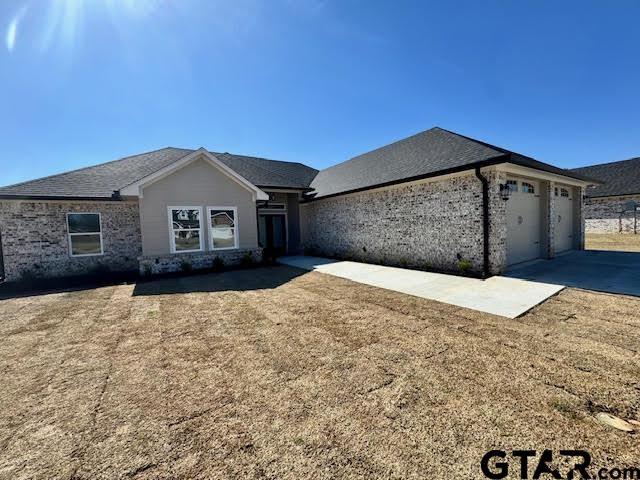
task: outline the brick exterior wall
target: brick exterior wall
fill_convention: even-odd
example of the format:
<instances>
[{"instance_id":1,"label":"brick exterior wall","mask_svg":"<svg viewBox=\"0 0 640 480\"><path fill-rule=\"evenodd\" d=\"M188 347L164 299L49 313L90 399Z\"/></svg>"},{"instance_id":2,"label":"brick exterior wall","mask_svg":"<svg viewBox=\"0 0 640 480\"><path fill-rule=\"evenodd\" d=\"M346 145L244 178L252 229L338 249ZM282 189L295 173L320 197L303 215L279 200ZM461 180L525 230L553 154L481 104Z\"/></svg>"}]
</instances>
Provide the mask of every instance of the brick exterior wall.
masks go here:
<instances>
[{"instance_id":1,"label":"brick exterior wall","mask_svg":"<svg viewBox=\"0 0 640 480\"><path fill-rule=\"evenodd\" d=\"M578 214L578 240L575 246L578 250L585 250L586 217L586 203L585 201L586 187L577 187L576 189L578 194L577 207L579 211Z\"/></svg>"},{"instance_id":2,"label":"brick exterior wall","mask_svg":"<svg viewBox=\"0 0 640 480\"><path fill-rule=\"evenodd\" d=\"M183 263L188 263L191 269L195 270L212 268L214 257L220 257L223 261L225 266L235 266L239 265L246 254L250 253L254 262L257 263L262 260L262 248L256 248L254 249L244 249L213 251L189 253L174 254L159 256L147 256L139 258L139 273L144 276L149 275L178 272L183 270Z\"/></svg>"},{"instance_id":3,"label":"brick exterior wall","mask_svg":"<svg viewBox=\"0 0 640 480\"><path fill-rule=\"evenodd\" d=\"M542 251L543 257L552 258L555 256L555 245L556 241L555 234L555 230L557 214L555 189L559 188L555 182L543 181L540 187L545 189L545 194L543 200L543 207L544 211L543 218L543 227L546 226L546 228L543 232L543 246Z\"/></svg>"},{"instance_id":4,"label":"brick exterior wall","mask_svg":"<svg viewBox=\"0 0 640 480\"><path fill-rule=\"evenodd\" d=\"M638 196L598 198L587 198L584 207L585 225L586 233L625 233L633 233L634 229L634 214L630 211L625 213L620 222L620 214L625 207L625 203L633 199L640 204L640 195ZM640 212L638 212L638 228L640 231Z\"/></svg>"},{"instance_id":5,"label":"brick exterior wall","mask_svg":"<svg viewBox=\"0 0 640 480\"><path fill-rule=\"evenodd\" d=\"M137 259L141 254L140 226L137 202L69 202L37 201L0 201L0 229L6 281L20 280L24 276L31 275L43 278L87 274L99 271L126 271L139 269ZM101 213L103 248L104 254L99 256L75 257L70 256L68 239L66 214L71 212Z\"/></svg>"},{"instance_id":6,"label":"brick exterior wall","mask_svg":"<svg viewBox=\"0 0 640 480\"><path fill-rule=\"evenodd\" d=\"M481 273L483 264L482 196L482 185L474 174L425 183L399 185L388 189L368 191L311 202L302 206L302 240L304 247L323 255L375 263L450 271L459 271L459 258L470 260L472 272ZM499 196L499 182L504 180L501 173L490 172L484 175L490 180L490 254L491 268L495 274L503 269L506 258L506 206Z\"/></svg>"},{"instance_id":7,"label":"brick exterior wall","mask_svg":"<svg viewBox=\"0 0 640 480\"><path fill-rule=\"evenodd\" d=\"M507 257L507 203L502 199L500 191L500 184L505 184L507 176L505 172L482 172L489 182L489 206L490 226L489 224L490 248L489 265L491 274L499 274L503 272L506 267ZM465 232L457 232L458 235Z\"/></svg>"}]
</instances>

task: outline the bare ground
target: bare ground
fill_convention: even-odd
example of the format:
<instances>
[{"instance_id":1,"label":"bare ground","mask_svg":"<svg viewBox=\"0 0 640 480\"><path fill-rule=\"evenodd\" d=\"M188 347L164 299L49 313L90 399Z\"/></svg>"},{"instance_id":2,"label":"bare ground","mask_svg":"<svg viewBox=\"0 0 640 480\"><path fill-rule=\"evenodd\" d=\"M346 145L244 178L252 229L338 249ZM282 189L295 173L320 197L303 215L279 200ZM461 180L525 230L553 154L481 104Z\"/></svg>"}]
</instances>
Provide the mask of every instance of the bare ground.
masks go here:
<instances>
[{"instance_id":1,"label":"bare ground","mask_svg":"<svg viewBox=\"0 0 640 480\"><path fill-rule=\"evenodd\" d=\"M12 299L0 301L0 478L139 478L482 478L478 461L489 448L589 449L597 466L627 466L640 464L640 437L600 425L593 414L604 410L629 419L640 417L640 299L567 289L516 321L362 285L317 273L305 273L284 266Z\"/></svg>"},{"instance_id":2,"label":"bare ground","mask_svg":"<svg viewBox=\"0 0 640 480\"><path fill-rule=\"evenodd\" d=\"M620 234L596 234L592 233L585 235L585 248L591 250L612 250L621 251L640 252L640 234L632 234L628 233Z\"/></svg>"}]
</instances>

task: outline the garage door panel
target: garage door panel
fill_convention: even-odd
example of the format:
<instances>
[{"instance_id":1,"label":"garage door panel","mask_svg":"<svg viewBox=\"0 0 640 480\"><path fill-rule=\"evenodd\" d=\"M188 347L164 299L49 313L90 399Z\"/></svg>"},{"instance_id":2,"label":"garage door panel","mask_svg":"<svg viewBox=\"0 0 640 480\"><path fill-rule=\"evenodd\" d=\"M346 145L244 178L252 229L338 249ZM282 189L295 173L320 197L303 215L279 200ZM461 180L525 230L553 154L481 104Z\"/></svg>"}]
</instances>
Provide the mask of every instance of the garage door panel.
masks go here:
<instances>
[{"instance_id":1,"label":"garage door panel","mask_svg":"<svg viewBox=\"0 0 640 480\"><path fill-rule=\"evenodd\" d=\"M541 202L539 182L520 178L511 180L512 191L507 204L507 263L510 265L535 259L541 257Z\"/></svg>"},{"instance_id":2,"label":"garage door panel","mask_svg":"<svg viewBox=\"0 0 640 480\"><path fill-rule=\"evenodd\" d=\"M554 235L554 244L556 253L558 253L569 250L573 248L574 201L574 192L573 188L568 186L559 185L554 189L555 207L556 214L554 220L555 224Z\"/></svg>"}]
</instances>

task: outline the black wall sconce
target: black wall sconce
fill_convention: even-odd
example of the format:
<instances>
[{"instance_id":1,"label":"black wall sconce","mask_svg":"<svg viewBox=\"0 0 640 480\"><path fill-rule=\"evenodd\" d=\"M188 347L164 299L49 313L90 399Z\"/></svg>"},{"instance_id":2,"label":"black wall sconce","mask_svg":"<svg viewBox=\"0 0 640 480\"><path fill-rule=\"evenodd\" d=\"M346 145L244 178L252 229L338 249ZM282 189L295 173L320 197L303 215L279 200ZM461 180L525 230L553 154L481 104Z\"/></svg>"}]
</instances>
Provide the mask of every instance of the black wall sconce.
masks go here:
<instances>
[{"instance_id":1,"label":"black wall sconce","mask_svg":"<svg viewBox=\"0 0 640 480\"><path fill-rule=\"evenodd\" d=\"M509 185L507 184L500 184L499 186L500 192L500 196L502 200L507 201L510 197L511 193L511 189Z\"/></svg>"}]
</instances>

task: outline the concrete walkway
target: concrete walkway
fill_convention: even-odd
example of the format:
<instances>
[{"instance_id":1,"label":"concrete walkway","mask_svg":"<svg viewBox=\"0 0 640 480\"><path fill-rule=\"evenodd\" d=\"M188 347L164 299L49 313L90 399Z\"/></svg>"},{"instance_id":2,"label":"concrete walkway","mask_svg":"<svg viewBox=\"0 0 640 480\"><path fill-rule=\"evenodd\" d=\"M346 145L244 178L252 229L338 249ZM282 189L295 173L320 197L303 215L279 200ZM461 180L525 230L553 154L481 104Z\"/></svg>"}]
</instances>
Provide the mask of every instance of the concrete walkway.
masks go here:
<instances>
[{"instance_id":1,"label":"concrete walkway","mask_svg":"<svg viewBox=\"0 0 640 480\"><path fill-rule=\"evenodd\" d=\"M498 276L492 277L486 280L376 265L347 261L339 261L316 257L304 256L289 256L278 259L279 263L307 270L311 270L344 278L369 285L472 309L510 318L516 318L563 289L564 285L556 285Z\"/></svg>"}]
</instances>

